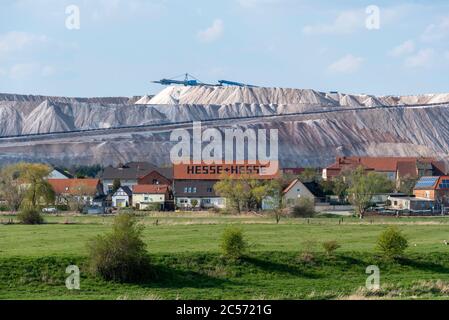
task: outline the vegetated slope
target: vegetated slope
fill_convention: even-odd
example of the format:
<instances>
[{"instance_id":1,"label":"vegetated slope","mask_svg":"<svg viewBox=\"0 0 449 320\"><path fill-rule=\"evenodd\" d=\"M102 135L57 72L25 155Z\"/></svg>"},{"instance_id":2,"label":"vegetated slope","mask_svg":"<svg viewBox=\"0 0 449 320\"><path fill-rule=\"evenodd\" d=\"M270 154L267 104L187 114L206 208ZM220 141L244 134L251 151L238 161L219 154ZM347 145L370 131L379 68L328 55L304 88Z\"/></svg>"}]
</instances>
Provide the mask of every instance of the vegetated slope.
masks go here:
<instances>
[{"instance_id":1,"label":"vegetated slope","mask_svg":"<svg viewBox=\"0 0 449 320\"><path fill-rule=\"evenodd\" d=\"M123 97L108 103L99 99L78 100L74 98L64 98L0 95L0 136L91 129L217 119L242 118L214 125L221 129L228 127L279 129L279 157L283 166L325 166L332 162L337 155L404 156L434 156L448 161L449 139L449 104L434 106L396 106L404 104L409 105L447 102L449 94L400 97L380 97L334 93L324 93L311 90L267 88L213 87L168 87L153 98L145 97L136 103L123 103ZM56 163L92 164L96 163L109 164L130 161L148 161L160 164L169 164L169 150L174 145L170 141L170 132L161 128L151 132L136 128L133 132L123 133L106 132L95 136L78 136L75 132L71 139L38 141L16 144L0 140L0 163L22 160L45 161ZM300 115L296 113L312 112L317 113Z\"/></svg>"}]
</instances>

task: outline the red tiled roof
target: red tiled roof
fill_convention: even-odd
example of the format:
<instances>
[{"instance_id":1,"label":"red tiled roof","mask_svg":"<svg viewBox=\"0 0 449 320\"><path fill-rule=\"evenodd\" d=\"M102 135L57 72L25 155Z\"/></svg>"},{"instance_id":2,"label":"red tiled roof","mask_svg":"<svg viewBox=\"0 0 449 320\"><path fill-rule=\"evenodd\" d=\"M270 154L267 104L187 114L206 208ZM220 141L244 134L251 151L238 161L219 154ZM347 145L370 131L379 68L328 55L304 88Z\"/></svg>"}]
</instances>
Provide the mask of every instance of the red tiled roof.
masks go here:
<instances>
[{"instance_id":1,"label":"red tiled roof","mask_svg":"<svg viewBox=\"0 0 449 320\"><path fill-rule=\"evenodd\" d=\"M299 180L300 179L294 179L287 188L283 190L284 195L285 194L288 193L291 189Z\"/></svg>"},{"instance_id":2,"label":"red tiled roof","mask_svg":"<svg viewBox=\"0 0 449 320\"><path fill-rule=\"evenodd\" d=\"M401 161L397 163L397 169L399 177L405 177L407 176L412 177L416 177L418 173L417 170L417 165L416 161Z\"/></svg>"},{"instance_id":3,"label":"red tiled roof","mask_svg":"<svg viewBox=\"0 0 449 320\"><path fill-rule=\"evenodd\" d=\"M136 194L165 194L168 190L169 186L165 185L135 185L133 188L133 193Z\"/></svg>"},{"instance_id":4,"label":"red tiled roof","mask_svg":"<svg viewBox=\"0 0 449 320\"><path fill-rule=\"evenodd\" d=\"M97 187L100 181L99 179L48 179L48 183L49 182L53 188L56 194L66 194L79 195L81 190L83 195L95 195L97 192Z\"/></svg>"}]
</instances>

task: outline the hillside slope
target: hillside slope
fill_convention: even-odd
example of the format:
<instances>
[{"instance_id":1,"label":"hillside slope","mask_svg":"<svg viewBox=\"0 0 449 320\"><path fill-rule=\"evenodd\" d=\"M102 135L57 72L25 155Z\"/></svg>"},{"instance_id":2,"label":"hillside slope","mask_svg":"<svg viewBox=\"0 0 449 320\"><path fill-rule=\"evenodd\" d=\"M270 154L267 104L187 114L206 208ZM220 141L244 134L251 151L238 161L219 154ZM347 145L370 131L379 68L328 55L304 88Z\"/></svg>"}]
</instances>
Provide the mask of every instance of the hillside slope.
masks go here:
<instances>
[{"instance_id":1,"label":"hillside slope","mask_svg":"<svg viewBox=\"0 0 449 320\"><path fill-rule=\"evenodd\" d=\"M130 126L157 124L161 125L153 130L133 129L126 133L119 133L112 130L89 136L79 136L75 133L65 137L28 141L26 137L18 143L0 138L0 163L11 162L19 160L47 161L57 164L115 164L128 161L149 161L159 164L169 163L169 151L172 145L169 140L170 132L162 125L176 122L221 119L214 126L222 129L228 127L279 129L280 157L282 166L324 166L332 162L336 155L407 156L434 156L449 161L449 103L449 94L396 97L380 97L317 92L312 90L226 87L221 88L201 87L168 87L154 97L132 98L83 99L5 95L0 95L0 135L4 136ZM439 102L440 105L425 105ZM235 120L226 121L227 117Z\"/></svg>"}]
</instances>

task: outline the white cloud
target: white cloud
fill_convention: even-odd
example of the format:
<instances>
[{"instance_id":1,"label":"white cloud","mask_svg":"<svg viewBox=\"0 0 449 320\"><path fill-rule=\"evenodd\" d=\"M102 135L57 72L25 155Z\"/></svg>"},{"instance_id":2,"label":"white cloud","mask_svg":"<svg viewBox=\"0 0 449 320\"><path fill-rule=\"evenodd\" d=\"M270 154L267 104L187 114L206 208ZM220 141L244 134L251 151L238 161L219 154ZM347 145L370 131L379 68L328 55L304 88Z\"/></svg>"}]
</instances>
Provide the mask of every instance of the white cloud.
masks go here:
<instances>
[{"instance_id":1,"label":"white cloud","mask_svg":"<svg viewBox=\"0 0 449 320\"><path fill-rule=\"evenodd\" d=\"M423 49L419 51L414 55L409 57L405 60L405 66L409 68L427 67L430 66L435 56L435 51L430 48L426 48L428 49Z\"/></svg>"},{"instance_id":2,"label":"white cloud","mask_svg":"<svg viewBox=\"0 0 449 320\"><path fill-rule=\"evenodd\" d=\"M421 36L421 40L425 42L433 42L437 41L442 40L448 36L449 36L449 17L446 17L442 19L437 23L428 25L424 32Z\"/></svg>"},{"instance_id":3,"label":"white cloud","mask_svg":"<svg viewBox=\"0 0 449 320\"><path fill-rule=\"evenodd\" d=\"M2 35L0 35L0 56L11 54L15 54L24 50L28 50L38 45L46 44L49 40L47 36L43 35L37 35L29 33L13 31Z\"/></svg>"},{"instance_id":4,"label":"white cloud","mask_svg":"<svg viewBox=\"0 0 449 320\"><path fill-rule=\"evenodd\" d=\"M406 55L411 54L415 51L415 44L413 40L408 40L403 43L392 49L389 53L391 56L398 57Z\"/></svg>"},{"instance_id":5,"label":"white cloud","mask_svg":"<svg viewBox=\"0 0 449 320\"><path fill-rule=\"evenodd\" d=\"M197 36L200 41L205 42L212 42L216 40L221 37L224 31L224 24L222 20L220 19L216 19L210 27L204 30L198 32Z\"/></svg>"},{"instance_id":6,"label":"white cloud","mask_svg":"<svg viewBox=\"0 0 449 320\"><path fill-rule=\"evenodd\" d=\"M364 28L365 24L365 16L363 11L357 10L352 10L350 11L345 11L340 13L332 23L328 24L306 25L308 26L303 27L302 32L307 35L332 34L349 34L355 32L356 30Z\"/></svg>"},{"instance_id":7,"label":"white cloud","mask_svg":"<svg viewBox=\"0 0 449 320\"><path fill-rule=\"evenodd\" d=\"M330 72L337 73L345 73L347 74L356 72L360 67L364 60L363 58L354 56L350 54L349 54L331 64L328 68Z\"/></svg>"}]
</instances>

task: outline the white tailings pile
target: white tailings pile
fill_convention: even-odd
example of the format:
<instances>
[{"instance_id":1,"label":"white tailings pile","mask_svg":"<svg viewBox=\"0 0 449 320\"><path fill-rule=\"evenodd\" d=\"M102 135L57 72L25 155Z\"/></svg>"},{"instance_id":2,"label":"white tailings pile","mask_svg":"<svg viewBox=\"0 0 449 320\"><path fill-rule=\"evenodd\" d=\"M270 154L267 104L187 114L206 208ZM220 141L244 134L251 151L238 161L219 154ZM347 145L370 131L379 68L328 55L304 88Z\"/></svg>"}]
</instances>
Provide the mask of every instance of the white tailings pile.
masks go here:
<instances>
[{"instance_id":1,"label":"white tailings pile","mask_svg":"<svg viewBox=\"0 0 449 320\"><path fill-rule=\"evenodd\" d=\"M374 107L384 105L420 104L449 102L449 94L435 94L411 96L385 96L377 97L370 95L355 95L339 93L326 93L308 89L269 88L257 87L238 87L232 86L228 87L210 86L169 86L156 95L152 98L146 96L139 100L136 104L148 104L171 105L177 104L218 105L229 105L238 103L247 104L263 104L268 105L272 104L279 105L302 104L343 107Z\"/></svg>"}]
</instances>

